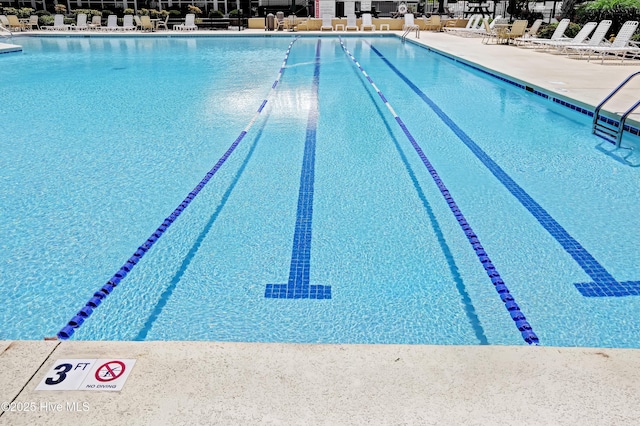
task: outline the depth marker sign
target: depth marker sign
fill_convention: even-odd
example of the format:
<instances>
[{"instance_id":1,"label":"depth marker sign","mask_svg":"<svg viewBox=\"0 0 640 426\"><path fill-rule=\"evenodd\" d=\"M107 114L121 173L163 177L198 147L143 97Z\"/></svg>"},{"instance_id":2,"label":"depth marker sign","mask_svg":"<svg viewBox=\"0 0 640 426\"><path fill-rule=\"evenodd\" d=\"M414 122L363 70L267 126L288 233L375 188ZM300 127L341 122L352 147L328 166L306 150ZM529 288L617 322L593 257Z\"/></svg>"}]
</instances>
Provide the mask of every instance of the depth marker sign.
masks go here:
<instances>
[{"instance_id":1,"label":"depth marker sign","mask_svg":"<svg viewBox=\"0 0 640 426\"><path fill-rule=\"evenodd\" d=\"M120 391L123 387L136 361L135 359L62 359L56 361L53 366L45 376L35 390L95 390Z\"/></svg>"}]
</instances>

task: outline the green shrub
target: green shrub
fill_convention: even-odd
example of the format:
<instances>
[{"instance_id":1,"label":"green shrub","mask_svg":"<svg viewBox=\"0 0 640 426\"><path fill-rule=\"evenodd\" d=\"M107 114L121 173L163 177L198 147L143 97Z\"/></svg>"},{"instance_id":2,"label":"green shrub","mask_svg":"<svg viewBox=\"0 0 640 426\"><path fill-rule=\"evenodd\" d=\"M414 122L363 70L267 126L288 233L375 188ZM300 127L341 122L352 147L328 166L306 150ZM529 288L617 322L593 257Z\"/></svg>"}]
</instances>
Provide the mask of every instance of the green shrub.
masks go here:
<instances>
[{"instance_id":1,"label":"green shrub","mask_svg":"<svg viewBox=\"0 0 640 426\"><path fill-rule=\"evenodd\" d=\"M610 33L615 34L619 31L620 27L628 20L640 20L640 0L597 0L582 4L576 10L576 22L585 23L591 21L599 22L607 18L613 22L610 28Z\"/></svg>"},{"instance_id":2,"label":"green shrub","mask_svg":"<svg viewBox=\"0 0 640 426\"><path fill-rule=\"evenodd\" d=\"M126 15L133 15L135 12L136 11L132 8L127 8L122 12ZM147 10L145 9L140 9L140 11ZM141 14L145 14L143 13L141 12Z\"/></svg>"},{"instance_id":3,"label":"green shrub","mask_svg":"<svg viewBox=\"0 0 640 426\"><path fill-rule=\"evenodd\" d=\"M558 25L558 23L552 23L554 24L549 24L541 28L538 33L538 37L543 38L550 39ZM573 38L580 30L582 26L578 24L574 23L570 23L565 32L564 33L564 37Z\"/></svg>"},{"instance_id":4,"label":"green shrub","mask_svg":"<svg viewBox=\"0 0 640 426\"><path fill-rule=\"evenodd\" d=\"M211 10L209 13L208 17L211 18L223 18L224 16L224 15L221 11L217 10Z\"/></svg>"}]
</instances>

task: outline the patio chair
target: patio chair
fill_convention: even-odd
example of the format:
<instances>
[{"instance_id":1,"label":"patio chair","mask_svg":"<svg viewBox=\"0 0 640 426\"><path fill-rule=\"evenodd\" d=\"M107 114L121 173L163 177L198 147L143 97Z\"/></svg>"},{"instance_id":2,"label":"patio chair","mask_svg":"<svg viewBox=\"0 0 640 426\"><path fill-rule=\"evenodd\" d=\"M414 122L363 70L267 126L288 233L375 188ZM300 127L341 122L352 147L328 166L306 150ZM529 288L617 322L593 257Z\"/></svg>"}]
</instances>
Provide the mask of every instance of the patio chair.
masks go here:
<instances>
[{"instance_id":1,"label":"patio chair","mask_svg":"<svg viewBox=\"0 0 640 426\"><path fill-rule=\"evenodd\" d=\"M608 33L609 29L612 24L612 20L602 20L587 42L584 42L579 45L571 44L560 44L555 47L559 50L561 54L570 54L573 52L580 53L578 50L583 47L593 47L610 45L611 43L605 38ZM586 52L589 49L585 49Z\"/></svg>"},{"instance_id":2,"label":"patio chair","mask_svg":"<svg viewBox=\"0 0 640 426\"><path fill-rule=\"evenodd\" d=\"M25 24L21 22L17 16L18 15L7 15L8 23L8 29L12 31L21 31L25 29Z\"/></svg>"},{"instance_id":3,"label":"patio chair","mask_svg":"<svg viewBox=\"0 0 640 426\"><path fill-rule=\"evenodd\" d=\"M361 28L360 26L361 31L365 31L368 27L371 31L375 31L376 29L374 24L372 24L372 15L369 13L364 13L366 14L362 14L362 19Z\"/></svg>"},{"instance_id":4,"label":"patio chair","mask_svg":"<svg viewBox=\"0 0 640 426\"><path fill-rule=\"evenodd\" d=\"M284 13L280 11L276 12L275 21L275 29L276 31L283 30L286 28L286 23L284 15Z\"/></svg>"},{"instance_id":5,"label":"patio chair","mask_svg":"<svg viewBox=\"0 0 640 426\"><path fill-rule=\"evenodd\" d=\"M79 13L76 18L76 23L74 28L72 29L81 30L87 30L90 28L89 27L87 23L87 15L83 13Z\"/></svg>"},{"instance_id":6,"label":"patio chair","mask_svg":"<svg viewBox=\"0 0 640 426\"><path fill-rule=\"evenodd\" d=\"M523 36L526 30L528 24L528 20L517 20L507 29L503 29L497 28L497 42L502 43L506 42L508 45L512 39L513 40Z\"/></svg>"},{"instance_id":7,"label":"patio chair","mask_svg":"<svg viewBox=\"0 0 640 426\"><path fill-rule=\"evenodd\" d=\"M564 33L569 26L570 20L568 19L564 19L559 22L550 39L541 39L535 38L527 41L528 45L535 47L535 45L542 43L542 44L547 43L551 40L554 41L565 40L569 40L569 37L564 37Z\"/></svg>"},{"instance_id":8,"label":"patio chair","mask_svg":"<svg viewBox=\"0 0 640 426\"><path fill-rule=\"evenodd\" d=\"M9 23L8 19L6 15L0 15L0 25L1 25L8 30L9 28Z\"/></svg>"},{"instance_id":9,"label":"patio chair","mask_svg":"<svg viewBox=\"0 0 640 426\"><path fill-rule=\"evenodd\" d=\"M54 24L51 26L47 26L41 27L47 30L69 30L74 26L70 24L64 24L64 16L61 14L57 14L55 15L54 16Z\"/></svg>"},{"instance_id":10,"label":"patio chair","mask_svg":"<svg viewBox=\"0 0 640 426\"><path fill-rule=\"evenodd\" d=\"M483 18L482 15L476 14L471 16L472 17L466 21L466 26L462 27L457 26L453 27L445 27L442 29L446 32L461 36L465 36L472 32L476 32L479 25Z\"/></svg>"},{"instance_id":11,"label":"patio chair","mask_svg":"<svg viewBox=\"0 0 640 426\"><path fill-rule=\"evenodd\" d=\"M414 15L411 13L405 13L404 16L404 22L402 30L405 31L415 30L418 29L418 25L415 23L414 19Z\"/></svg>"},{"instance_id":12,"label":"patio chair","mask_svg":"<svg viewBox=\"0 0 640 426\"><path fill-rule=\"evenodd\" d=\"M621 28L616 36L614 41L609 45L603 46L579 46L581 47L572 46L572 50L582 51L588 56L587 60L590 61L592 54L600 57L603 64L606 56L612 56L621 58L621 64L626 59L635 59L640 58L640 43L631 41L631 38L635 32L638 26L638 21L626 21Z\"/></svg>"},{"instance_id":13,"label":"patio chair","mask_svg":"<svg viewBox=\"0 0 640 426\"><path fill-rule=\"evenodd\" d=\"M26 27L28 26L30 30L33 30L35 26L35 29L40 30L39 21L39 17L36 15L31 15L29 18L29 22L24 26Z\"/></svg>"},{"instance_id":14,"label":"patio chair","mask_svg":"<svg viewBox=\"0 0 640 426\"><path fill-rule=\"evenodd\" d=\"M123 28L122 27L118 25L117 19L117 15L109 15L107 19L107 23L106 27L102 27L102 30L107 31L119 31Z\"/></svg>"},{"instance_id":15,"label":"patio chair","mask_svg":"<svg viewBox=\"0 0 640 426\"><path fill-rule=\"evenodd\" d=\"M322 15L322 23L320 29L322 31L326 29L333 31L332 19L332 15L328 14L324 14L326 15Z\"/></svg>"},{"instance_id":16,"label":"patio chair","mask_svg":"<svg viewBox=\"0 0 640 426\"><path fill-rule=\"evenodd\" d=\"M553 48L561 48L565 46L574 45L582 45L588 38L598 24L595 22L587 22L581 29L573 38L558 40L547 40L547 42L540 40L536 43L539 48L546 50Z\"/></svg>"},{"instance_id":17,"label":"patio chair","mask_svg":"<svg viewBox=\"0 0 640 426\"><path fill-rule=\"evenodd\" d=\"M428 18L424 18L425 28L424 27L425 30L440 31L441 25L441 20L439 15L432 15L432 16Z\"/></svg>"},{"instance_id":18,"label":"patio chair","mask_svg":"<svg viewBox=\"0 0 640 426\"><path fill-rule=\"evenodd\" d=\"M156 31L159 30L160 30L161 26L164 30L168 30L168 25L169 15L167 14L164 20L158 20L156 23Z\"/></svg>"},{"instance_id":19,"label":"patio chair","mask_svg":"<svg viewBox=\"0 0 640 426\"><path fill-rule=\"evenodd\" d=\"M482 33L482 38L481 42L485 44L489 44L490 41L493 40L497 42L498 35L498 31L499 30L494 27L492 28L489 23L487 19L483 21L484 27L484 33Z\"/></svg>"},{"instance_id":20,"label":"patio chair","mask_svg":"<svg viewBox=\"0 0 640 426\"><path fill-rule=\"evenodd\" d=\"M151 32L155 30L155 26L153 22L151 20L150 16L146 15L144 15L140 17L140 27L142 31L147 31Z\"/></svg>"},{"instance_id":21,"label":"patio chair","mask_svg":"<svg viewBox=\"0 0 640 426\"><path fill-rule=\"evenodd\" d=\"M89 23L89 28L92 29L100 29L101 27L101 20L102 20L101 16L97 15L93 15L92 18L90 25Z\"/></svg>"},{"instance_id":22,"label":"patio chair","mask_svg":"<svg viewBox=\"0 0 640 426\"><path fill-rule=\"evenodd\" d=\"M190 13L185 16L185 20L183 24L174 25L173 28L175 30L182 31L186 31L197 30L198 28L195 24L195 14Z\"/></svg>"},{"instance_id":23,"label":"patio chair","mask_svg":"<svg viewBox=\"0 0 640 426\"><path fill-rule=\"evenodd\" d=\"M127 31L134 31L138 28L134 24L134 19L133 15L128 15L123 16L123 23L122 30Z\"/></svg>"},{"instance_id":24,"label":"patio chair","mask_svg":"<svg viewBox=\"0 0 640 426\"><path fill-rule=\"evenodd\" d=\"M352 30L358 31L357 20L357 18L355 14L348 14L346 20L347 18L347 23L345 27L346 32L347 31Z\"/></svg>"}]
</instances>

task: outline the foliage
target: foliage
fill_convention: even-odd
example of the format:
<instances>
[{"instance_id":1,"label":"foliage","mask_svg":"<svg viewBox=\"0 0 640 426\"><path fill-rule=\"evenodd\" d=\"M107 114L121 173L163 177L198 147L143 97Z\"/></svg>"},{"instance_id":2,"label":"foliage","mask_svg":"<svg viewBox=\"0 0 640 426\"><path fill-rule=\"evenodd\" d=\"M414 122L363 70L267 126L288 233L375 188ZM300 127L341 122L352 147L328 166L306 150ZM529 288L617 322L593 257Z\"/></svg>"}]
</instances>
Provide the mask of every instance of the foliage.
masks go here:
<instances>
[{"instance_id":1,"label":"foliage","mask_svg":"<svg viewBox=\"0 0 640 426\"><path fill-rule=\"evenodd\" d=\"M66 12L67 10L65 5L61 4L56 4L54 8L55 12L59 14L66 14Z\"/></svg>"},{"instance_id":2,"label":"foliage","mask_svg":"<svg viewBox=\"0 0 640 426\"><path fill-rule=\"evenodd\" d=\"M170 16L177 17L181 17L182 15L180 11L178 10L171 10L168 12Z\"/></svg>"},{"instance_id":3,"label":"foliage","mask_svg":"<svg viewBox=\"0 0 640 426\"><path fill-rule=\"evenodd\" d=\"M597 0L582 4L576 10L576 21L583 23L591 21L599 22L605 19L613 20L609 31L615 35L625 21L632 20L640 20L640 0Z\"/></svg>"},{"instance_id":4,"label":"foliage","mask_svg":"<svg viewBox=\"0 0 640 426\"><path fill-rule=\"evenodd\" d=\"M127 8L122 12L126 15L133 15L135 12L136 11L132 8ZM145 15L144 14L146 13L142 13L143 10L147 10L145 9L141 9L141 14ZM148 10L147 13L148 15Z\"/></svg>"},{"instance_id":5,"label":"foliage","mask_svg":"<svg viewBox=\"0 0 640 426\"><path fill-rule=\"evenodd\" d=\"M51 15L44 15L39 18L39 25L42 26L53 26L55 17Z\"/></svg>"},{"instance_id":6,"label":"foliage","mask_svg":"<svg viewBox=\"0 0 640 426\"><path fill-rule=\"evenodd\" d=\"M538 37L543 38L550 39L553 33L557 27L559 23L554 23L545 26L541 28L538 32ZM574 23L570 23L566 30L564 34L565 37L572 38L579 32L582 26L578 24Z\"/></svg>"},{"instance_id":7,"label":"foliage","mask_svg":"<svg viewBox=\"0 0 640 426\"><path fill-rule=\"evenodd\" d=\"M229 17L238 17L239 15L239 10L235 9L229 12Z\"/></svg>"},{"instance_id":8,"label":"foliage","mask_svg":"<svg viewBox=\"0 0 640 426\"><path fill-rule=\"evenodd\" d=\"M211 10L209 13L208 17L211 18L223 18L224 16L224 15L221 11L217 10Z\"/></svg>"},{"instance_id":9,"label":"foliage","mask_svg":"<svg viewBox=\"0 0 640 426\"><path fill-rule=\"evenodd\" d=\"M188 5L188 9L189 13L192 13L198 16L202 14L202 10L198 7L193 5Z\"/></svg>"},{"instance_id":10,"label":"foliage","mask_svg":"<svg viewBox=\"0 0 640 426\"><path fill-rule=\"evenodd\" d=\"M87 15L87 19L90 20L94 16L102 16L102 12L98 10L90 9L74 9L76 10L72 10L72 16L77 17L77 15L83 13Z\"/></svg>"}]
</instances>

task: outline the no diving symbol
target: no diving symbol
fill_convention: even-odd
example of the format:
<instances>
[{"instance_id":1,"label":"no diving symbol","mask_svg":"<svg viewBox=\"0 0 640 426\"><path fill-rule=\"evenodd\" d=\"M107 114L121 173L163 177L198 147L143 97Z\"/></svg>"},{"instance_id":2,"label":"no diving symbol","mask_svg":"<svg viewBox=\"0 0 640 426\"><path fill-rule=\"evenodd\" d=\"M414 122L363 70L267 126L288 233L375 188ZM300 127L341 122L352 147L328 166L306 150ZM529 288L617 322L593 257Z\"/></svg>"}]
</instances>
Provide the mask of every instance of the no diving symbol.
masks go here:
<instances>
[{"instance_id":1,"label":"no diving symbol","mask_svg":"<svg viewBox=\"0 0 640 426\"><path fill-rule=\"evenodd\" d=\"M123 362L115 360L116 361L110 361L102 365L96 370L95 375L95 379L101 382L107 382L115 380L123 375L125 371L125 365Z\"/></svg>"}]
</instances>

